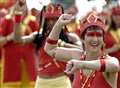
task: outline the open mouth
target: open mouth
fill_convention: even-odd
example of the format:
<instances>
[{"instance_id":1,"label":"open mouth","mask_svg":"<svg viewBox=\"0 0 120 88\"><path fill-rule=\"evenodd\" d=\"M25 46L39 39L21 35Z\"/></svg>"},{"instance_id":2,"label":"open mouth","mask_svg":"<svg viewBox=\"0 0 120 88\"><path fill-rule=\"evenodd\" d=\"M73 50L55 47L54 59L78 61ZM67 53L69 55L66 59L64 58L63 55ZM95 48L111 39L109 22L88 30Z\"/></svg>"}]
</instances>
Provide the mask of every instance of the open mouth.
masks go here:
<instances>
[{"instance_id":1,"label":"open mouth","mask_svg":"<svg viewBox=\"0 0 120 88\"><path fill-rule=\"evenodd\" d=\"M97 42L90 42L90 45L93 47L98 47L99 45L99 43Z\"/></svg>"}]
</instances>

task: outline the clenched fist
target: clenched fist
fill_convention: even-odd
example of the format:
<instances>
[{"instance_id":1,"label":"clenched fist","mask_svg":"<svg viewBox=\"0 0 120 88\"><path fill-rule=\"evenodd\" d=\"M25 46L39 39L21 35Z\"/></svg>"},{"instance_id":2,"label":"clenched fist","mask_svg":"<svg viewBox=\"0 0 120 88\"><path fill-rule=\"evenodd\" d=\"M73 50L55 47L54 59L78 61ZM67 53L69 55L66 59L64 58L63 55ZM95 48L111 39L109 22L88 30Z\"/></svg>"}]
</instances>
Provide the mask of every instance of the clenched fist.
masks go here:
<instances>
[{"instance_id":1,"label":"clenched fist","mask_svg":"<svg viewBox=\"0 0 120 88\"><path fill-rule=\"evenodd\" d=\"M74 16L70 14L63 14L59 17L58 22L63 25L64 25L69 23L76 18L74 17L76 16Z\"/></svg>"},{"instance_id":2,"label":"clenched fist","mask_svg":"<svg viewBox=\"0 0 120 88\"><path fill-rule=\"evenodd\" d=\"M83 66L82 61L78 60L70 60L69 62L68 60L68 64L67 62L65 73L70 74L72 74L76 71L83 68Z\"/></svg>"}]
</instances>

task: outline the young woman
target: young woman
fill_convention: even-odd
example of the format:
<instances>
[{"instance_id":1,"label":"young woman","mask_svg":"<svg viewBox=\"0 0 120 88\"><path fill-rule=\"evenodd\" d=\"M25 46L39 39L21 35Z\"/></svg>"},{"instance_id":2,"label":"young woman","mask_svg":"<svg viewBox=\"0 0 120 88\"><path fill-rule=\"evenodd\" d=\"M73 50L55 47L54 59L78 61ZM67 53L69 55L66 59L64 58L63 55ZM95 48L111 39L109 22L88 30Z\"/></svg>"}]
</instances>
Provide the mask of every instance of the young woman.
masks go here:
<instances>
[{"instance_id":1,"label":"young woman","mask_svg":"<svg viewBox=\"0 0 120 88\"><path fill-rule=\"evenodd\" d=\"M61 16L60 17L56 23L47 39L44 49L47 54L59 60L65 60L67 61L72 59L76 59L78 60L73 60L68 62L65 73L70 74L75 72L75 73L75 77L73 83L73 88L117 88L117 72L120 70L119 65L117 58L106 55L104 51L104 30L106 25L104 23L99 17L92 13L93 14L90 14L85 18L81 24L81 29L80 27L81 32L80 36L82 40L83 45L84 53L79 49L72 48L72 49L58 47L58 41L62 26L65 24L69 23L74 17L68 14L64 14Z\"/></svg>"},{"instance_id":2,"label":"young woman","mask_svg":"<svg viewBox=\"0 0 120 88\"><path fill-rule=\"evenodd\" d=\"M37 32L37 31L27 36L21 36L20 32L21 28L21 27L18 21L15 26L15 40L20 43L27 44L25 43L35 42L36 46L36 47L38 50L39 57L37 57L38 61L37 60L38 74L36 82L35 88L71 88L71 83L69 79L64 73L65 67L67 62L59 61L57 59L50 56L44 51L45 42L56 21L57 21L59 17L63 12L62 6L60 5L55 5L51 4L44 8L43 7L42 14L42 21L39 22L43 22L39 25L41 26L40 32ZM60 35L59 46L60 47L79 48L81 47L82 48L80 44L79 37L74 35L70 35L68 34L64 31L62 31ZM76 46L76 45L67 44L70 42L70 43L72 42L76 44L79 44L80 47ZM53 43L54 45L54 42Z\"/></svg>"}]
</instances>

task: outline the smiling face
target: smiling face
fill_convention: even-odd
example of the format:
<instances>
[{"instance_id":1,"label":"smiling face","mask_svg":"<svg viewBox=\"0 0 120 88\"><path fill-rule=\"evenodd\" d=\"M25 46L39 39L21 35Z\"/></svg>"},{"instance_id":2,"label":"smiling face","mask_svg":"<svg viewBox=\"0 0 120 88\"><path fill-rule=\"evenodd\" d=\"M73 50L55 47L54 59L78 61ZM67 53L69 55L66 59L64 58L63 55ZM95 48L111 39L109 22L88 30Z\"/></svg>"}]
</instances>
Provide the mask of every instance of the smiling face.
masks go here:
<instances>
[{"instance_id":1,"label":"smiling face","mask_svg":"<svg viewBox=\"0 0 120 88\"><path fill-rule=\"evenodd\" d=\"M91 51L95 52L99 51L102 47L104 42L103 39L103 30L97 27L93 27L95 26L91 27L87 28L87 29L84 35L84 40L83 41L85 48L86 51Z\"/></svg>"}]
</instances>

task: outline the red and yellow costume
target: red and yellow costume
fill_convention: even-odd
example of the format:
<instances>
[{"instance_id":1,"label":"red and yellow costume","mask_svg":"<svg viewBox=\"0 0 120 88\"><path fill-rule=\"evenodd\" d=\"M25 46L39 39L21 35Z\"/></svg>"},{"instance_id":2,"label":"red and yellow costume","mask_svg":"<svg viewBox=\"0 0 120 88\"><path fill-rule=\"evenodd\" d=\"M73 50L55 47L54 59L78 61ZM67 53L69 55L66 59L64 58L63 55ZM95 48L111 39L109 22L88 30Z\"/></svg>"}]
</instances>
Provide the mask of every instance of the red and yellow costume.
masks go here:
<instances>
[{"instance_id":1,"label":"red and yellow costume","mask_svg":"<svg viewBox=\"0 0 120 88\"><path fill-rule=\"evenodd\" d=\"M103 76L103 72L101 72L102 70L100 71L94 70L87 76L84 74L82 70L78 70L80 71L75 72L74 76L74 80L72 85L73 87L74 88L112 88L109 84L105 79L104 74ZM84 19L82 24L81 22L80 35L80 37L83 38L83 36L87 28L91 26L97 26L101 28L102 30L103 28L103 31L105 34L104 29L106 28L104 24L105 23L100 20L102 19L100 19L95 15L93 13L93 16L90 12L91 15L87 14L89 15L85 17L87 17L85 21ZM103 49L100 50L102 51L101 55L101 58L99 59L104 59L104 55L103 53L104 53ZM80 60L84 60L86 59L86 55L84 55L80 57Z\"/></svg>"},{"instance_id":2,"label":"red and yellow costume","mask_svg":"<svg viewBox=\"0 0 120 88\"><path fill-rule=\"evenodd\" d=\"M114 29L110 32L114 39L116 44L118 45L119 50L115 52L111 53L111 56L117 57L120 63L120 27L119 29L120 26L118 27L115 28L117 29ZM120 16L120 6L115 6L117 7L113 7L111 11L112 11L112 16L116 16L116 17L118 20L118 22L120 18L119 14ZM118 74L118 79L117 88L120 88L120 71ZM119 26L120 24L115 24ZM117 20L116 19L116 21L117 21Z\"/></svg>"},{"instance_id":3,"label":"red and yellow costume","mask_svg":"<svg viewBox=\"0 0 120 88\"><path fill-rule=\"evenodd\" d=\"M73 82L73 88L97 88L95 87L100 88L112 88L106 81L102 73L103 72L98 72L98 71L91 73L90 76L86 77L87 76L83 75L82 71L77 71L75 74L74 78L75 80Z\"/></svg>"},{"instance_id":4,"label":"red and yellow costume","mask_svg":"<svg viewBox=\"0 0 120 88\"><path fill-rule=\"evenodd\" d=\"M116 44L118 44L118 46L120 46L120 39L119 41L120 37L120 29L115 30L117 31L112 30L114 31L111 31L111 33L113 37L115 40ZM110 55L118 58L118 59L120 63L120 50L117 51L110 54ZM118 77L117 88L120 88L120 72L118 72ZM110 42L109 41L109 43L110 43ZM119 48L120 48L120 47L119 47Z\"/></svg>"},{"instance_id":5,"label":"red and yellow costume","mask_svg":"<svg viewBox=\"0 0 120 88\"><path fill-rule=\"evenodd\" d=\"M66 64L65 62L56 60L56 59L50 56L44 51L44 47L47 35L44 39L44 40L41 47L40 48L39 52L40 54L39 63L38 76L36 82L35 88L40 88L38 87L45 88L71 88L71 83L69 79L69 77L67 77L64 73L65 68ZM43 12L43 16L44 16L46 20L47 18L53 20L51 19L58 18L62 13L61 7L55 7L51 4L49 5L47 6L49 7L47 7L45 12Z\"/></svg>"},{"instance_id":6,"label":"red and yellow costume","mask_svg":"<svg viewBox=\"0 0 120 88\"><path fill-rule=\"evenodd\" d=\"M25 80L26 76L28 76L28 81L33 82L34 82L35 78L36 78L35 63L33 48L33 45L31 44L26 45L22 45L18 44L13 41L12 41L8 42L8 43L4 45L4 53L3 70L3 76L2 80L3 84L2 83L2 88L22 88L23 85L23 88L28 88L32 87L33 83L32 85L30 84L26 84L24 80ZM8 18L8 15L7 15L2 22L2 29L3 29L1 34L2 36L6 36L12 33L14 29L13 28L14 23L14 19L10 18ZM38 29L38 25L35 20L30 19L27 24L29 29L25 30L23 34L29 34ZM27 75L23 77L22 75L24 74L27 73ZM26 67L26 69L22 70L23 67ZM24 81L23 83L20 81Z\"/></svg>"}]
</instances>

